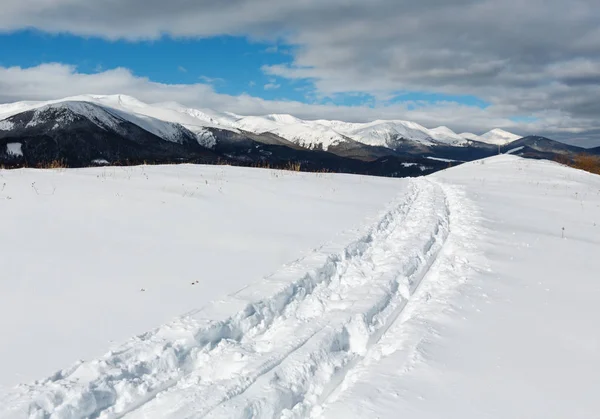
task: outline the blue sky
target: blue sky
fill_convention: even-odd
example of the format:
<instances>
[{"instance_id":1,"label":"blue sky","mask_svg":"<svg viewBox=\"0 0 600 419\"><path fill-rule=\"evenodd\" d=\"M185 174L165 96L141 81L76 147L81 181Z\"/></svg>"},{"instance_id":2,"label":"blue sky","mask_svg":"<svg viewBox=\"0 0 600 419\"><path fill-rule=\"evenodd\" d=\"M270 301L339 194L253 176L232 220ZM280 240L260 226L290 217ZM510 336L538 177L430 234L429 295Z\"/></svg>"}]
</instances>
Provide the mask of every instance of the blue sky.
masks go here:
<instances>
[{"instance_id":1,"label":"blue sky","mask_svg":"<svg viewBox=\"0 0 600 419\"><path fill-rule=\"evenodd\" d=\"M235 95L246 93L268 99L285 98L302 101L309 86L306 82L298 81L292 83L281 78L265 75L260 68L265 65L291 63L289 48L258 42L251 42L242 37L223 36L201 39L174 39L165 37L154 41L131 42L122 40L110 41L98 38L87 38L70 35L54 35L36 31L20 31L16 33L0 35L0 50L5 51L0 58L0 66L33 67L44 63L53 62L76 65L79 71L85 73L95 73L119 67L129 68L136 76L149 77L152 81L169 84L190 84L202 82L212 84L218 92ZM280 87L276 89L263 88L269 83Z\"/></svg>"},{"instance_id":2,"label":"blue sky","mask_svg":"<svg viewBox=\"0 0 600 419\"><path fill-rule=\"evenodd\" d=\"M172 100L196 108L205 107L242 114L289 113L305 119L327 118L361 122L377 119L405 119L430 127L445 125L456 131L485 132L492 128L502 128L522 135L533 134L599 145L600 83L600 11L595 0L556 1L541 10L538 3L512 0L485 3L454 0L419 2L392 0L309 0L284 2L279 0L173 1L4 0L0 20L0 104L20 100L45 100L86 93L107 94L124 93L148 102Z\"/></svg>"},{"instance_id":3,"label":"blue sky","mask_svg":"<svg viewBox=\"0 0 600 419\"><path fill-rule=\"evenodd\" d=\"M244 37L222 36L199 39L174 39L166 36L156 40L135 42L123 40L110 41L100 38L82 37L65 34L50 34L33 30L25 30L12 33L0 34L0 50L5 52L0 58L0 67L33 67L46 63L58 63L74 65L80 73L93 74L120 67L128 68L135 76L146 77L155 82L170 84L183 84L206 83L211 85L216 92L232 95L247 94L269 100L283 99L303 102L352 106L359 105L374 106L377 99L367 92L339 93L332 95L317 94L311 79L291 79L265 74L262 67L280 64L293 64L293 46L252 41ZM391 92L385 100L386 103L416 102L417 103L447 101L483 108L487 106L486 102L472 95L451 95L423 92ZM409 109L418 105L410 104Z\"/></svg>"}]
</instances>

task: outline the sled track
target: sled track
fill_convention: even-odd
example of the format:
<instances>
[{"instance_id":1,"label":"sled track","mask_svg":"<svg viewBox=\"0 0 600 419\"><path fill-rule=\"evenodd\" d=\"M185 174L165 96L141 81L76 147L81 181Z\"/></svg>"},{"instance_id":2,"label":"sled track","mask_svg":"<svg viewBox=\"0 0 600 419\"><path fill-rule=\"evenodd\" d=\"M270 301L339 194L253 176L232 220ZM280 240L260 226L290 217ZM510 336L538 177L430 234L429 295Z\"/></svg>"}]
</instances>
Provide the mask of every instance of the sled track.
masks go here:
<instances>
[{"instance_id":1,"label":"sled track","mask_svg":"<svg viewBox=\"0 0 600 419\"><path fill-rule=\"evenodd\" d=\"M396 319L419 285L440 251L449 233L449 207L442 187L424 178L412 179L408 194L369 231L341 250L323 248L290 265L273 275L226 298L130 341L99 359L81 364L35 384L19 387L18 391L0 399L0 418L32 417L41 418L121 418L282 417L305 416L335 389L353 367L381 337Z\"/></svg>"}]
</instances>

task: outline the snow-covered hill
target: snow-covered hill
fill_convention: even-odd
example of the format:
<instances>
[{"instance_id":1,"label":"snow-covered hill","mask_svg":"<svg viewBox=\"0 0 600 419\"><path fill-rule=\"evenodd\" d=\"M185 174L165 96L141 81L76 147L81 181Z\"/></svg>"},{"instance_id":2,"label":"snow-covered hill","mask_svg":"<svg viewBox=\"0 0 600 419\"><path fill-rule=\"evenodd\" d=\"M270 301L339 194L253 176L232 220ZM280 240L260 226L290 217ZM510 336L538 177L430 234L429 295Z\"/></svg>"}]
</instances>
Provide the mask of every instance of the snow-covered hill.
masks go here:
<instances>
[{"instance_id":1,"label":"snow-covered hill","mask_svg":"<svg viewBox=\"0 0 600 419\"><path fill-rule=\"evenodd\" d=\"M206 129L209 123L187 115L185 112L175 111L165 107L156 107L148 105L134 98L123 95L106 96L94 95L83 95L59 100L42 102L22 102L6 105L0 105L0 118L5 119L29 110L35 110L37 115L42 115L47 109L67 109L82 116L87 117L105 127L115 127L114 117L128 121L157 136L167 141L176 142L181 142L188 130L194 132L199 143L208 147L214 146L214 139ZM68 120L56 120L56 128L68 122Z\"/></svg>"},{"instance_id":2,"label":"snow-covered hill","mask_svg":"<svg viewBox=\"0 0 600 419\"><path fill-rule=\"evenodd\" d=\"M309 174L210 166L164 166L53 171L1 171L0 206L10 223L4 223L0 243L0 319L0 334L10 345L0 345L0 379L9 386L47 375L47 379L0 390L0 417L10 419L33 417L212 418L471 418L594 418L600 408L597 395L600 337L597 331L600 261L596 256L600 243L600 177L549 162L506 155L474 162L417 179L382 179L349 175ZM125 335L151 330L125 341Z\"/></svg>"},{"instance_id":3,"label":"snow-covered hill","mask_svg":"<svg viewBox=\"0 0 600 419\"><path fill-rule=\"evenodd\" d=\"M492 129L492 130L483 134L479 136L471 133L463 133L459 135L466 139L485 143L495 145L499 145L501 146L506 145L523 137L520 136L501 129Z\"/></svg>"},{"instance_id":4,"label":"snow-covered hill","mask_svg":"<svg viewBox=\"0 0 600 419\"><path fill-rule=\"evenodd\" d=\"M375 217L402 185L392 179L372 177L288 172L223 166L178 165L95 168L59 170L0 170L0 211L5 222L0 224L0 320L0 331L1 341L12 344L0 344L0 389L49 375L81 358L90 359L102 355L108 347L221 297L234 292L358 224L366 217ZM0 399L0 418L5 419L4 403ZM39 342L43 342L43 356L39 356Z\"/></svg>"}]
</instances>

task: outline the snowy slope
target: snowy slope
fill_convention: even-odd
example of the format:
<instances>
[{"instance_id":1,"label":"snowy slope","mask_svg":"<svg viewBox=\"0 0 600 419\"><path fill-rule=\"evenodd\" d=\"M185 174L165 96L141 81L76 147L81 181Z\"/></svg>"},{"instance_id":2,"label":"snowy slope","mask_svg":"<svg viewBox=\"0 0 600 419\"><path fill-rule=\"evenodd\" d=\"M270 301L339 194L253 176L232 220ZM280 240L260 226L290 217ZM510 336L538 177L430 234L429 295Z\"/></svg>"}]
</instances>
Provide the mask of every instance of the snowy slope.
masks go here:
<instances>
[{"instance_id":1,"label":"snowy slope","mask_svg":"<svg viewBox=\"0 0 600 419\"><path fill-rule=\"evenodd\" d=\"M469 144L466 140L458 134L457 134L446 126L441 126L436 128L429 130L428 131L433 139L439 142L451 145L458 146L463 146Z\"/></svg>"},{"instance_id":2,"label":"snowy slope","mask_svg":"<svg viewBox=\"0 0 600 419\"><path fill-rule=\"evenodd\" d=\"M343 135L325 126L317 124L302 123L300 124L285 125L269 131L287 140L309 149L321 148L326 151L332 146L337 145L346 141Z\"/></svg>"},{"instance_id":3,"label":"snowy slope","mask_svg":"<svg viewBox=\"0 0 600 419\"><path fill-rule=\"evenodd\" d=\"M500 129L494 129L480 136L479 140L490 144L501 145L505 145L518 139L522 138L521 136L513 134L504 130Z\"/></svg>"},{"instance_id":4,"label":"snowy slope","mask_svg":"<svg viewBox=\"0 0 600 419\"><path fill-rule=\"evenodd\" d=\"M462 137L446 127L440 127L433 129L428 129L416 123L408 121L393 120L389 121L383 120L379 120L368 123L348 123L340 121L333 121L319 120L314 122L318 124L330 127L336 131L356 141L369 145L387 147L393 148L399 139L412 141L429 146L439 144L459 146L463 146L469 143Z\"/></svg>"},{"instance_id":5,"label":"snowy slope","mask_svg":"<svg viewBox=\"0 0 600 419\"><path fill-rule=\"evenodd\" d=\"M303 147L310 149L320 148L327 150L330 146L338 144L347 140L340 133L324 125L310 121L304 121L287 114L272 114L264 116L250 116L241 118L233 123L232 126L239 129L260 134L265 132L272 133Z\"/></svg>"},{"instance_id":6,"label":"snowy slope","mask_svg":"<svg viewBox=\"0 0 600 419\"><path fill-rule=\"evenodd\" d=\"M205 190L189 200L189 207L177 205L177 221L223 212L232 203L259 201L249 219L263 213L263 219L251 223L275 234L262 241L222 240L222 224L213 233L199 227L208 243L220 243L222 268L238 269L234 282L223 281L218 269L207 273L204 264L197 259L211 248L199 248L195 235L191 250L195 265L204 267L185 281L197 279L191 296L174 293L173 307L196 308L185 315L117 346L103 356L61 371L47 379L0 393L0 417L594 418L599 408L596 392L600 337L597 330L600 263L595 256L600 245L600 177L544 161L526 160L506 155L466 164L426 178L380 181L356 176L289 175L295 185L281 184L281 190L294 195L330 179L323 191L338 217L351 207L348 197L361 195L363 203L395 188L395 199L386 205L380 196L377 206L384 209L379 217L337 236L259 280L249 280L248 271L282 242L297 240L282 225L309 236L326 224L320 208L304 219L313 220L313 233L300 223L289 223L290 215L304 214L314 203L293 210L279 207L290 197L263 200L276 190L266 179L276 173L267 171L204 168L202 170L224 170L232 182L219 202L213 201L221 191L207 196ZM134 173L131 179L99 181L95 170L57 173L47 185L67 178L78 191L84 177L103 186L83 189L92 196L119 190L132 214L139 213L133 201L171 217L175 198L183 189L173 190L184 174L174 168L154 168L162 189L176 193L164 204L156 205L167 197ZM139 229L126 236L131 247L152 263L150 278L164 277L154 270L166 265L177 266L171 254L156 257L173 245L175 254L189 247L184 237L177 241ZM182 277L168 272L168 281L152 280L152 291L132 293L149 275L142 275L122 300L129 300L128 311L145 307L139 300L157 295L152 307L163 309L169 302L171 283ZM41 190L27 198L23 193L35 172L24 171L13 178L19 198L5 204L31 207L31 202L43 200L45 213L58 191ZM13 313L36 294L9 284L11 305L3 316L24 321ZM28 347L1 357L10 361L6 368L29 365ZM100 296L79 278L92 275L62 275L97 298L84 301L89 313ZM126 278L135 278L125 268L140 265L126 260L116 272ZM239 200L253 186L253 193L264 188L263 199ZM102 269L88 269L102 278L90 282L107 286ZM115 220L109 216L90 231L103 230ZM349 180L347 199L336 193ZM51 312L33 304L25 312ZM103 260L122 253L112 246ZM72 213L64 211L64 194L58 207L74 222ZM355 193L362 183L371 196ZM230 222L245 212L221 216ZM119 317L104 307L98 315ZM239 257L250 249L267 251ZM13 279L23 264L14 263ZM7 225L22 237L24 229ZM299 195L291 208L307 197ZM270 222L284 221L271 230ZM26 325L16 322L15 329L22 330ZM107 293L111 301L122 297Z\"/></svg>"},{"instance_id":7,"label":"snowy slope","mask_svg":"<svg viewBox=\"0 0 600 419\"><path fill-rule=\"evenodd\" d=\"M405 121L387 121L379 120L371 123L361 124L354 124L350 130L341 132L346 132L351 138L369 145L389 147L394 145L394 141L401 138L408 140L412 140L425 145L433 145L430 135L426 131L426 129L418 124Z\"/></svg>"},{"instance_id":8,"label":"snowy slope","mask_svg":"<svg viewBox=\"0 0 600 419\"><path fill-rule=\"evenodd\" d=\"M315 417L332 418L376 417L383 418L411 417L416 419L461 418L596 418L600 405L597 398L600 338L597 328L599 287L596 279L600 264L595 255L600 245L600 177L544 161L530 161L507 155L466 164L434 175L432 179L457 188L461 202L447 242L416 298L366 357L319 408Z\"/></svg>"},{"instance_id":9,"label":"snowy slope","mask_svg":"<svg viewBox=\"0 0 600 419\"><path fill-rule=\"evenodd\" d=\"M473 133L468 132L464 132L459 134L462 138L469 140L478 140L479 136Z\"/></svg>"},{"instance_id":10,"label":"snowy slope","mask_svg":"<svg viewBox=\"0 0 600 419\"><path fill-rule=\"evenodd\" d=\"M494 129L480 136L472 133L464 133L460 134L461 137L467 139L481 142L494 145L505 145L510 143L523 137L520 136L501 129Z\"/></svg>"},{"instance_id":11,"label":"snowy slope","mask_svg":"<svg viewBox=\"0 0 600 419\"><path fill-rule=\"evenodd\" d=\"M401 191L404 183L390 179L358 176L295 173L221 166L182 166L113 167L54 171L30 170L0 170L0 212L6 222L0 223L0 335L9 345L0 345L0 388L47 376L79 359L92 359L103 354L109 347L237 290L277 270L281 264L291 261L377 213L393 196ZM39 342L43 342L43 356L39 356Z\"/></svg>"}]
</instances>

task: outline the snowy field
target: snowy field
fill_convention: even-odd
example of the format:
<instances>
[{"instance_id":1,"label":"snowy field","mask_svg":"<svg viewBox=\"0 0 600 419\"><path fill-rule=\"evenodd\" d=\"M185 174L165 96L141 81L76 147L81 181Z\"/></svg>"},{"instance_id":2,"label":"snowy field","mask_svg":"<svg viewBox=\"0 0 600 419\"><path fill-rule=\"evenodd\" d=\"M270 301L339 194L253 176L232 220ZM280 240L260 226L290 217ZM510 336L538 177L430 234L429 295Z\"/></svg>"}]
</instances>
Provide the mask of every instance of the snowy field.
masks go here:
<instances>
[{"instance_id":1,"label":"snowy field","mask_svg":"<svg viewBox=\"0 0 600 419\"><path fill-rule=\"evenodd\" d=\"M47 376L79 359L88 359L102 355L109 347L222 297L262 278L346 230L359 226L369 217L376 218L388 202L404 190L405 183L382 178L324 174L313 174L216 166L183 165L65 170L28 170L0 171L0 323L0 388Z\"/></svg>"},{"instance_id":2,"label":"snowy field","mask_svg":"<svg viewBox=\"0 0 600 419\"><path fill-rule=\"evenodd\" d=\"M470 163L418 179L381 179L356 176L307 174L221 167L185 166L0 172L0 210L6 222L1 224L0 334L4 342L0 347L0 417L105 418L295 418L597 418L599 413L600 320L600 177L545 161L533 161L507 155Z\"/></svg>"}]
</instances>

